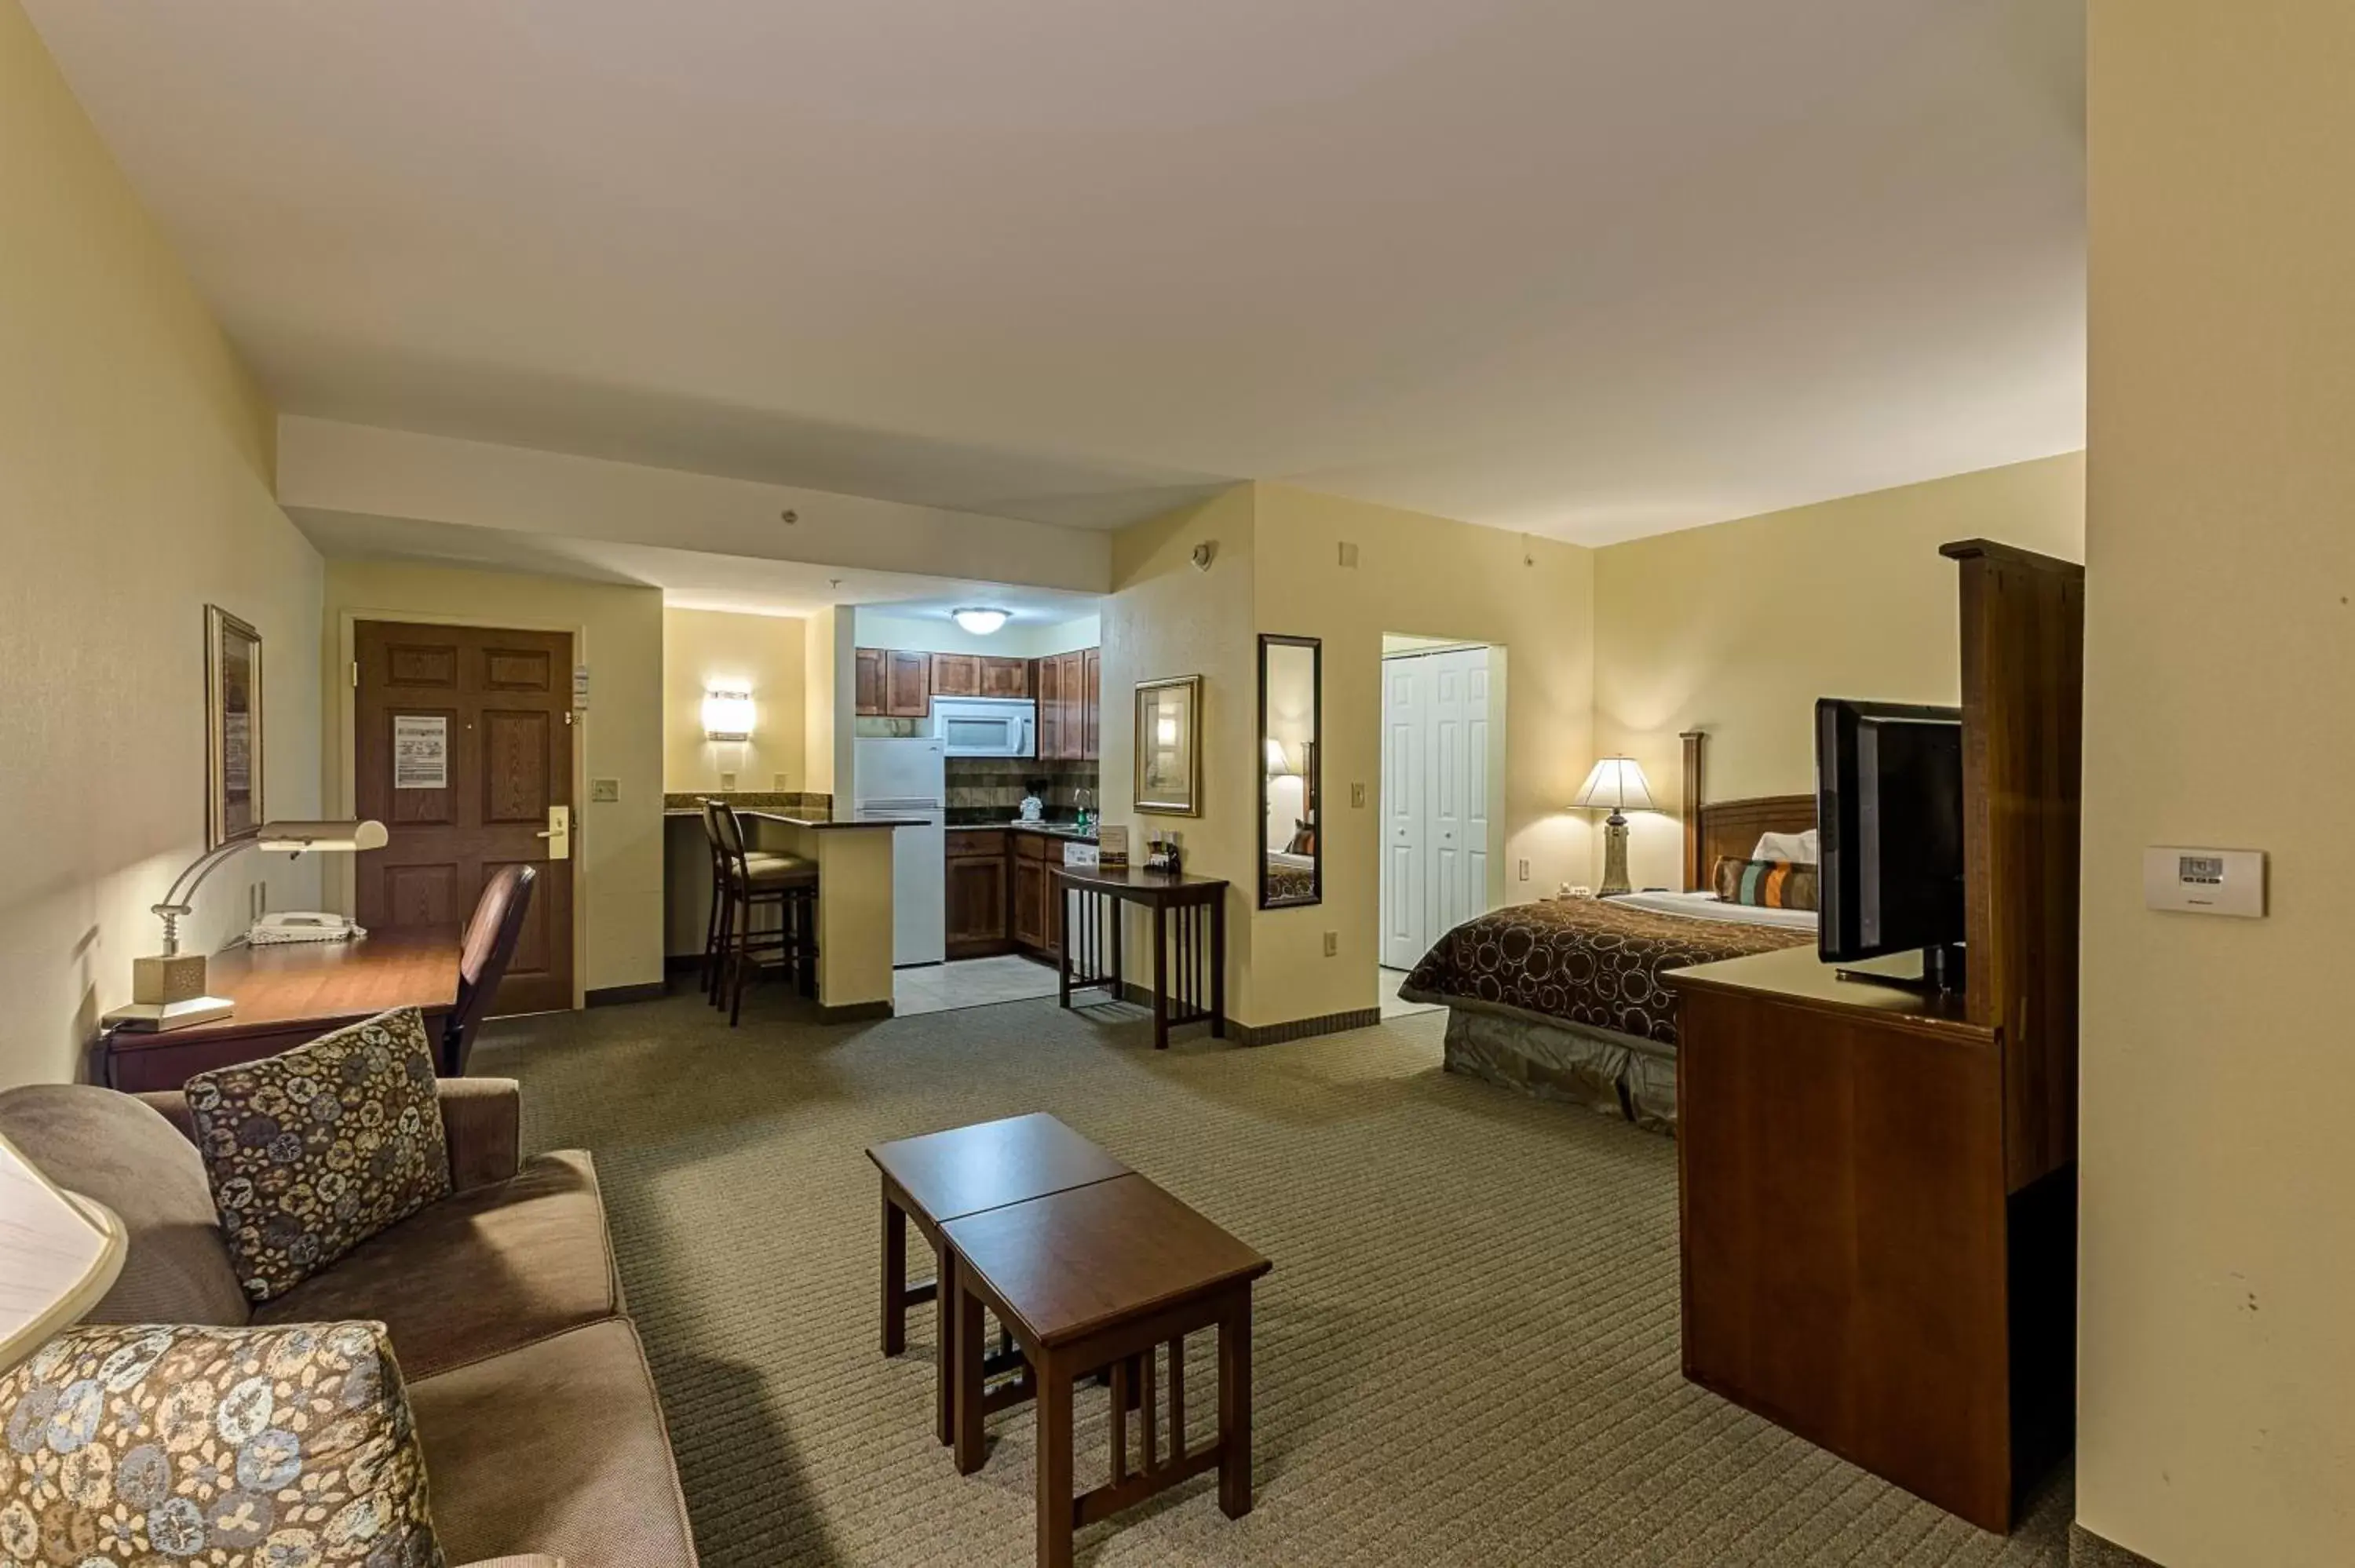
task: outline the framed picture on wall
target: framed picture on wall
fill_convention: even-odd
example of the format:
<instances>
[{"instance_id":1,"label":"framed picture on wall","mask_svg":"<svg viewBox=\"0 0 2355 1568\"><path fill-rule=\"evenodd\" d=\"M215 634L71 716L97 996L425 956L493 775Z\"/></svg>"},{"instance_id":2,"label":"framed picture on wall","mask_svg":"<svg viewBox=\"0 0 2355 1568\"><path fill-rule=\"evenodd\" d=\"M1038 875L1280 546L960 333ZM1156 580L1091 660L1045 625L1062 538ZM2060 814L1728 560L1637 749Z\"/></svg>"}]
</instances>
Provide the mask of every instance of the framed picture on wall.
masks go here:
<instances>
[{"instance_id":1,"label":"framed picture on wall","mask_svg":"<svg viewBox=\"0 0 2355 1568\"><path fill-rule=\"evenodd\" d=\"M261 638L252 626L216 606L206 606L208 846L212 847L252 833L263 821L262 682Z\"/></svg>"},{"instance_id":2,"label":"framed picture on wall","mask_svg":"<svg viewBox=\"0 0 2355 1568\"><path fill-rule=\"evenodd\" d=\"M1138 683L1135 689L1134 807L1138 811L1167 815L1199 816L1201 676L1190 675Z\"/></svg>"}]
</instances>

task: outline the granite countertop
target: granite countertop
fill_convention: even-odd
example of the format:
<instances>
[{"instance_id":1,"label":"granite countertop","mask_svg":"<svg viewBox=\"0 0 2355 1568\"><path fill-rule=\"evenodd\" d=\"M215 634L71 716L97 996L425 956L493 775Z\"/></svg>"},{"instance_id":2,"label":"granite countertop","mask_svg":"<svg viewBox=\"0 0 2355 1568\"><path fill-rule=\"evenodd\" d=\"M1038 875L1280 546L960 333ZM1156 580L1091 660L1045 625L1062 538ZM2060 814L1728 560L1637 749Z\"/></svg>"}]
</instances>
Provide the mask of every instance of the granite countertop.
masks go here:
<instances>
[{"instance_id":1,"label":"granite countertop","mask_svg":"<svg viewBox=\"0 0 2355 1568\"><path fill-rule=\"evenodd\" d=\"M821 830L839 830L913 827L929 825L922 820L913 818L860 821L798 816L783 810L754 809L738 809L738 817L796 827ZM701 816L699 810L669 808L663 814L667 818L693 818Z\"/></svg>"},{"instance_id":2,"label":"granite countertop","mask_svg":"<svg viewBox=\"0 0 2355 1568\"><path fill-rule=\"evenodd\" d=\"M989 821L950 823L947 831L963 832L997 831L1027 832L1065 841L1095 843L1099 837L1092 832L1083 832L1070 823L997 821Z\"/></svg>"}]
</instances>

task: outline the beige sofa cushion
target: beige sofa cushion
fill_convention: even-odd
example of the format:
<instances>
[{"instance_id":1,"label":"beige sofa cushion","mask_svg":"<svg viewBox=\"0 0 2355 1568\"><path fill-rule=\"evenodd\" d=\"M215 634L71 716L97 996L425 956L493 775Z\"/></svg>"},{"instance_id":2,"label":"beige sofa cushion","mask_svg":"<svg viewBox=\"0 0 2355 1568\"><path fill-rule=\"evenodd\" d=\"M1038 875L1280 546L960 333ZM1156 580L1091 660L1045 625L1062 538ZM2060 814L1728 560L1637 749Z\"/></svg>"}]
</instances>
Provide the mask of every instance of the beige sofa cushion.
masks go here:
<instances>
[{"instance_id":1,"label":"beige sofa cushion","mask_svg":"<svg viewBox=\"0 0 2355 1568\"><path fill-rule=\"evenodd\" d=\"M406 1007L339 1029L291 1051L195 1075L183 1089L208 1172L223 1237L248 1298L258 1304L281 1296L386 1227L449 1194L453 1181L435 1087L432 1045L418 1009Z\"/></svg>"},{"instance_id":2,"label":"beige sofa cushion","mask_svg":"<svg viewBox=\"0 0 2355 1568\"><path fill-rule=\"evenodd\" d=\"M558 1557L570 1568L691 1568L697 1561L655 1388L633 1326L617 1318L546 1339L517 1351L413 1382L410 1394L432 1483L434 1514L442 1544L453 1563L536 1551Z\"/></svg>"},{"instance_id":3,"label":"beige sofa cushion","mask_svg":"<svg viewBox=\"0 0 2355 1568\"><path fill-rule=\"evenodd\" d=\"M256 1309L258 1321L293 1321L366 1318L385 1321L405 1370L417 1379L617 1314L623 1307L602 1202L590 1157L583 1151L532 1156L509 1181L458 1192L368 1239L331 1266Z\"/></svg>"},{"instance_id":4,"label":"beige sofa cushion","mask_svg":"<svg viewBox=\"0 0 2355 1568\"><path fill-rule=\"evenodd\" d=\"M44 1085L0 1092L0 1129L55 1183L103 1202L124 1222L130 1245L122 1274L87 1320L100 1322L166 1322L231 1325L246 1323L250 1309L222 1243L202 1161L192 1145L161 1115L132 1097L95 1086Z\"/></svg>"}]
</instances>

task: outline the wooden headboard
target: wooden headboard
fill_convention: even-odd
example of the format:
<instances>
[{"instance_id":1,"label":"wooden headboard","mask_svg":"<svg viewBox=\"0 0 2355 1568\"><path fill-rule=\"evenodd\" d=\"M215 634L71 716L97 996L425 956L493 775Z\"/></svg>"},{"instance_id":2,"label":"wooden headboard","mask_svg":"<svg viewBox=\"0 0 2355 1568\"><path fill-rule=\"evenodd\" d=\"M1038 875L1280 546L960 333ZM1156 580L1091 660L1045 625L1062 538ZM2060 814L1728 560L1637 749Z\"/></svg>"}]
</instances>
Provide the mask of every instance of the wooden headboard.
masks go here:
<instances>
[{"instance_id":1,"label":"wooden headboard","mask_svg":"<svg viewBox=\"0 0 2355 1568\"><path fill-rule=\"evenodd\" d=\"M1704 733L1697 731L1683 733L1683 786L1681 816L1684 829L1683 877L1687 891L1708 889L1717 860L1722 856L1747 858L1761 835L1770 832L1796 833L1817 826L1817 802L1814 794L1774 796L1704 803Z\"/></svg>"}]
</instances>

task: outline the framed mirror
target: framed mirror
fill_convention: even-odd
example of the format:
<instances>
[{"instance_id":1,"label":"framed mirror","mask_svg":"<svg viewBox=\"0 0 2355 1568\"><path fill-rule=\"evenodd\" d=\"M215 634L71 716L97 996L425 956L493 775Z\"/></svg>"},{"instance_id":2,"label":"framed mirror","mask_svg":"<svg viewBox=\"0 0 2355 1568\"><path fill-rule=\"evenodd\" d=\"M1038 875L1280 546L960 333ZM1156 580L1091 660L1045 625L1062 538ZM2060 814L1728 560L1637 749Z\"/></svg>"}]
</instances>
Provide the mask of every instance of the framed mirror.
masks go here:
<instances>
[{"instance_id":1,"label":"framed mirror","mask_svg":"<svg viewBox=\"0 0 2355 1568\"><path fill-rule=\"evenodd\" d=\"M1321 785L1321 639L1263 634L1259 638L1259 683L1261 869L1260 908L1316 905L1322 899Z\"/></svg>"}]
</instances>

